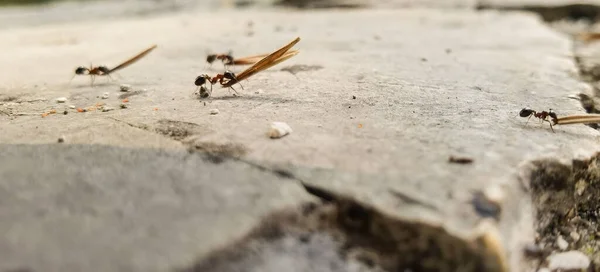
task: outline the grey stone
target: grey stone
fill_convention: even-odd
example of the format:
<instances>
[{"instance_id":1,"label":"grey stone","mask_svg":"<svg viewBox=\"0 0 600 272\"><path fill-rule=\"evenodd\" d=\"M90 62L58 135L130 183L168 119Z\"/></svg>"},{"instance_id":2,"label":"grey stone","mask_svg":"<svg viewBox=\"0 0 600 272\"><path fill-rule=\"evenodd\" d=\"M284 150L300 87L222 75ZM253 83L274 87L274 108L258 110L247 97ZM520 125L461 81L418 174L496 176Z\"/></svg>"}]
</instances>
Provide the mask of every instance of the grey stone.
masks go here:
<instances>
[{"instance_id":1,"label":"grey stone","mask_svg":"<svg viewBox=\"0 0 600 272\"><path fill-rule=\"evenodd\" d=\"M15 267L30 263L36 271L161 271L187 264L238 237L260 222L259 216L309 197L295 184L284 183L279 177L238 162L213 164L184 151L191 147L205 152L240 157L261 166L270 165L286 168L287 175L354 198L399 221L439 225L453 235L467 241L481 219L470 202L471 192L498 185L506 194L498 225L505 259L511 271L521 271L521 246L533 236L533 214L526 188L531 176L530 159L558 158L567 163L576 156L588 156L598 149L597 131L583 125L549 127L517 116L520 108L553 109L559 116L583 113L578 101L566 98L582 85L570 72L576 69L572 56L570 39L551 30L536 15L450 9L365 10L341 12L213 11L198 16L196 9L181 13L118 20L92 19L74 24L44 24L31 29L24 26L42 23L13 10L12 25L1 15L0 25L19 26L0 30L0 50L13 53L0 56L0 95L45 96L48 100L68 92L73 103L84 109L97 103L101 94L116 88L108 82L91 88L87 77L76 77L65 91L63 74L84 63L114 65L156 42L158 49L118 74L148 91L129 96L131 108L126 111L76 113L49 117L0 115L1 128L0 173L2 177L0 227L5 235L0 242L0 265ZM201 71L216 75L219 69L202 71L206 51L232 49L236 57L272 52L298 36L303 39L295 46L301 52L284 63L323 66L319 71L284 72L281 64L241 82L246 90L265 90L259 97L234 86L243 96L235 97L216 84L206 104L221 109L219 118L206 114L207 108L192 96L194 79ZM275 120L293 121L294 135L274 141L264 136L264 126ZM11 104L11 112L44 112L48 102ZM199 38L196 27L218 24L221 35ZM470 165L448 164L447 157L464 153L474 160ZM251 20L257 20L252 38L234 35ZM58 134L69 138L68 145L54 146ZM96 4L90 4L91 13L102 13ZM32 86L46 83L48 88L42 92ZM110 147L86 146L91 143Z\"/></svg>"},{"instance_id":2,"label":"grey stone","mask_svg":"<svg viewBox=\"0 0 600 272\"><path fill-rule=\"evenodd\" d=\"M271 210L293 205L310 198L299 185L244 163L227 160L220 162L211 158L185 152L170 152L148 149L131 149L101 146L61 145L11 145L1 144L0 149L0 233L0 270L24 266L30 267L34 271L168 271L173 268L190 264L199 256L239 235L259 222L260 217Z\"/></svg>"}]
</instances>

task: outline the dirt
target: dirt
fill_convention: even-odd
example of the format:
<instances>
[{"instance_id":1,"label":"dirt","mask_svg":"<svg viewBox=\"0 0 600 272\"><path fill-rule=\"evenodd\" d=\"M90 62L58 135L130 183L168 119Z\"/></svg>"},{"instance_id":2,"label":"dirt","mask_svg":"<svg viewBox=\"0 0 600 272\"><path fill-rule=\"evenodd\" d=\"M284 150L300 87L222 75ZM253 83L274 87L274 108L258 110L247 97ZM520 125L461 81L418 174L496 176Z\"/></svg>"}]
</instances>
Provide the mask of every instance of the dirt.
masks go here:
<instances>
[{"instance_id":1,"label":"dirt","mask_svg":"<svg viewBox=\"0 0 600 272\"><path fill-rule=\"evenodd\" d=\"M542 251L547 252L540 257L544 257L550 253L566 250L559 248L556 242L560 235L569 243L568 250L578 250L589 256L596 272L600 267L600 244L598 240L600 233L600 225L598 221L600 214L600 199L596 196L600 195L600 154L587 160L574 160L571 165L566 165L554 160L543 160L535 162L536 167L531 184L532 194L537 216L537 232L539 236L537 242Z\"/></svg>"}]
</instances>

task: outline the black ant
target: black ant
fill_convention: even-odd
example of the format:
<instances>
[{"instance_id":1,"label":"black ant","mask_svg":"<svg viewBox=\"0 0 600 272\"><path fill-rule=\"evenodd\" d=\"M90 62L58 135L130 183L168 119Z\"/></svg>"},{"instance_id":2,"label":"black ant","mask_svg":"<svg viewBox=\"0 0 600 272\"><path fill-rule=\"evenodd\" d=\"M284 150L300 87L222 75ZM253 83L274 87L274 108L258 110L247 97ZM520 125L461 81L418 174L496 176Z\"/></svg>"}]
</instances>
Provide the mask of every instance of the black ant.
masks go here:
<instances>
[{"instance_id":1,"label":"black ant","mask_svg":"<svg viewBox=\"0 0 600 272\"><path fill-rule=\"evenodd\" d=\"M206 98L212 94L212 86L218 82L222 85L224 85L228 83L232 84L239 83L243 90L243 86L238 81L237 77L232 71L226 71L222 74L218 74L212 78L206 74L201 75L196 78L194 84L199 87L200 91L200 98ZM210 83L210 92L203 86L208 83ZM237 93L237 92L232 86L228 86L233 90Z\"/></svg>"},{"instance_id":2,"label":"black ant","mask_svg":"<svg viewBox=\"0 0 600 272\"><path fill-rule=\"evenodd\" d=\"M545 121L549 123L552 131L555 132L553 129L553 124L557 124L558 120L557 114L553 112L551 108L549 111L545 111L537 112L536 111L529 108L523 108L518 114L522 117L529 117L527 121L528 122L531 117L535 117L540 119L542 123L543 122ZM547 119L550 117L551 121Z\"/></svg>"},{"instance_id":3,"label":"black ant","mask_svg":"<svg viewBox=\"0 0 600 272\"><path fill-rule=\"evenodd\" d=\"M91 75L91 83L92 87L96 76L107 76L112 79L110 75L118 70L122 69L132 64L140 59L149 53L157 47L157 45L154 45L149 48L143 51L137 55L125 61L114 68L110 69L105 66L94 66L90 64L89 69L88 67L80 66L75 69L75 73L71 79L71 80L77 75Z\"/></svg>"},{"instance_id":4,"label":"black ant","mask_svg":"<svg viewBox=\"0 0 600 272\"><path fill-rule=\"evenodd\" d=\"M228 65L233 64L234 60L234 57L230 54L232 53L229 53L225 54L209 54L206 59L206 61L210 64L211 64L216 60L220 60L225 64L223 65Z\"/></svg>"}]
</instances>

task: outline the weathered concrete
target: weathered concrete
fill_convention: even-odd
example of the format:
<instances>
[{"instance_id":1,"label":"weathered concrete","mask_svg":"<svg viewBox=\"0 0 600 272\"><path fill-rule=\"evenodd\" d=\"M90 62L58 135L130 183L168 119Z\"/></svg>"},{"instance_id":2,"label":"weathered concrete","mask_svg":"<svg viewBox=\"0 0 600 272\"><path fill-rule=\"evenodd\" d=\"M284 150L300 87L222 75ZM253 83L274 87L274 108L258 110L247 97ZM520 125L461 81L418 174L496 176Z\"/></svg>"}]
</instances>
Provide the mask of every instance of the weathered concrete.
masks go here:
<instances>
[{"instance_id":1,"label":"weathered concrete","mask_svg":"<svg viewBox=\"0 0 600 272\"><path fill-rule=\"evenodd\" d=\"M2 169L0 173L0 231L3 235L0 244L0 271L18 268L27 268L33 271L165 271L192 263L197 257L253 228L264 214L272 210L296 205L301 201L310 199L299 185L244 163L229 161L215 163L198 155L181 152L166 152L148 149L126 149L102 146L86 146L54 144L46 145L3 145L0 154Z\"/></svg>"},{"instance_id":2,"label":"weathered concrete","mask_svg":"<svg viewBox=\"0 0 600 272\"><path fill-rule=\"evenodd\" d=\"M0 56L0 94L7 98L0 109L11 114L22 112L41 113L56 107L61 112L66 105L89 106L101 101L118 107L118 84L105 84L90 89L87 77L76 77L70 87L67 83L76 65L113 65L155 42L158 50L120 73L124 82L147 91L129 98L130 108L121 110L46 116L0 116L2 127L0 142L7 144L49 144L64 134L68 145L93 143L134 148L166 149L175 153L190 145L205 150L215 146L235 146L235 155L265 165L284 165L298 178L356 198L391 216L408 220L422 220L442 225L457 236L468 236L480 219L469 202L472 191L500 183L508 192L499 226L513 270L520 266L520 245L533 237L529 202L519 180L519 166L527 160L548 156L567 160L578 155L589 155L600 148L597 131L582 125L549 128L516 116L521 108L528 106L538 110L554 109L559 115L583 113L578 103L566 96L586 87L575 78L570 39L550 30L535 15L486 12L414 9L389 11L265 12L209 11L159 17L25 28L5 29L0 32L0 50L12 53ZM208 252L216 243L187 244L162 239L129 241L131 234L108 228L91 236L77 223L54 212L49 222L36 224L45 229L62 226L82 240L60 245L62 233L29 239L15 239L39 229L23 227L36 220L10 212L5 228L21 230L11 244L14 264L30 263L35 258L46 271L84 264L91 256L63 257L85 245L104 250L107 237L114 237L111 247L127 248L119 254L133 254L141 259L114 256L115 267L98 267L96 271L115 271L120 265L134 271L150 271L180 264L182 259L156 258L165 251L154 249L146 243L156 243L167 250L167 256ZM215 86L214 97L203 104L192 96L194 77L206 71L204 59L207 52L234 50L236 56L270 52L299 35L299 55L242 83L245 88L235 87L243 96L234 98L226 90ZM249 175L235 164L232 169L205 167L220 177L212 191L232 189L232 197L219 199L217 204L233 205L216 209L220 223L205 223L198 228L217 230L212 238L221 242L240 236L244 227L222 230L224 224L235 224L242 213L250 217L272 210L273 206L237 200L248 192L233 189ZM156 176L151 173L132 177L132 188L107 190L105 198L91 205L97 209L120 202L136 192L138 182L154 184L174 180L193 180L192 176ZM105 160L106 165L86 182L104 178L108 183L120 179L123 159ZM286 121L295 132L277 141L264 136L271 121ZM66 154L79 154L89 161L69 160L78 173L85 173L96 157L75 147ZM47 190L62 190L71 198L79 191L32 187L8 189L6 194L44 195ZM279 69L293 64L319 65L322 69L290 74ZM146 228L153 215L143 202L144 212L130 224L132 228ZM166 123L174 125L169 130L182 131L183 139L166 138L154 132ZM186 221L183 217L169 218L181 223L180 235L195 235L195 221ZM190 206L177 206L171 209L199 207L189 215L201 219L214 211L195 202ZM465 155L475 160L473 165L448 164L449 155ZM153 162L157 154L129 151L140 163ZM282 190L267 178L250 190ZM115 224L110 215L99 215L94 228ZM32 201L21 206L25 215L45 206ZM422 204L405 203L393 192L405 193ZM66 151L50 148L43 156L55 157ZM15 179L26 180L27 170L13 172ZM63 95L70 99L65 105L53 101ZM37 259L51 249L58 256ZM86 199L75 198L68 206L77 206ZM214 64L210 75L221 71L221 65ZM17 205L20 199L8 199L6 206ZM112 92L109 100L97 98L105 92ZM213 107L221 110L217 116L208 114ZM58 172L49 184L60 184ZM230 177L238 182L217 185ZM182 172L195 173L187 163ZM112 255L102 255L101 261L113 260ZM214 181L199 177L200 185ZM152 164L148 171L160 168L160 163ZM142 264L148 257L155 266ZM283 201L284 196L265 195ZM47 101L23 102L40 98Z\"/></svg>"}]
</instances>

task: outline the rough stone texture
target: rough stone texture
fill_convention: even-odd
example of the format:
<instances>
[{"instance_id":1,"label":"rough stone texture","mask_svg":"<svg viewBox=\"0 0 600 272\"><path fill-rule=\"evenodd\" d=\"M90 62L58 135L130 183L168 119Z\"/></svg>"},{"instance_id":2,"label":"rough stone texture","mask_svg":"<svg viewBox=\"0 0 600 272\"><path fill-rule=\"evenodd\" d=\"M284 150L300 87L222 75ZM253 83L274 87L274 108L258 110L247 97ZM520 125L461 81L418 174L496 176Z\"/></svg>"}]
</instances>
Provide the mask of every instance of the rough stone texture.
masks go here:
<instances>
[{"instance_id":1,"label":"rough stone texture","mask_svg":"<svg viewBox=\"0 0 600 272\"><path fill-rule=\"evenodd\" d=\"M83 21L79 23L7 28L0 30L0 51L12 53L0 55L0 113L2 150L0 167L5 205L0 224L9 233L0 244L10 245L0 257L2 265L34 264L46 271L78 271L90 262L89 271L157 271L179 265L243 234L249 225L259 222L256 216L273 210L280 203L297 203L303 198L295 193L288 199L281 190L297 191L269 174L238 164L213 165L178 153L188 146L217 154L244 158L265 165L283 165L295 177L353 197L393 217L441 224L458 237L468 237L480 219L470 204L471 192L499 183L507 190L499 227L512 269L518 272L521 245L533 237L531 207L519 179L523 176L519 168L524 161L542 157L570 158L590 155L599 148L597 131L583 125L555 126L556 134L532 119L528 124L516 114L523 106L541 110L553 109L560 115L583 113L578 103L566 96L585 87L573 75L570 40L549 29L535 15L434 9L337 11L214 11L206 9L154 17ZM206 105L192 96L194 78L206 70L205 53L232 51L237 56L267 53L297 37L301 37L298 56L242 82L241 97L232 97L229 91L216 86ZM123 80L90 88L88 78L79 76L67 85L76 65L114 65L154 43L159 44L155 52L119 73ZM79 108L103 101L117 109L109 112L54 114L41 119L40 114L51 109L64 110L52 100L63 96ZM207 187L207 192L225 194L208 205L202 202L212 194L201 191L198 195L178 196L163 187L172 182ZM104 92L118 93L120 82L133 85L128 109L118 109L121 98L99 99ZM270 122L284 121L294 128L294 133L276 141L265 136ZM63 134L67 140L64 144L101 144L138 150L76 146L63 148L14 145L53 144ZM294 75L279 69L298 64L324 67ZM450 154L474 158L473 165L448 164ZM148 185L148 194L167 203L155 213L150 198L139 194ZM127 202L138 199L140 210L125 210L132 217L118 218L119 210L127 209ZM105 193L93 202L87 196L98 186L106 186ZM155 239L138 232L153 226L163 235ZM210 75L223 70L219 63L214 63ZM213 107L221 110L217 116L208 114ZM265 201L250 204L253 195ZM36 113L32 116L12 116L18 113ZM62 210L79 209L74 216ZM178 156L148 149L164 149ZM213 178L195 175L208 172ZM85 206L95 215L86 215ZM19 183L35 178L35 183ZM107 252L109 246L120 251Z\"/></svg>"},{"instance_id":2,"label":"rough stone texture","mask_svg":"<svg viewBox=\"0 0 600 272\"><path fill-rule=\"evenodd\" d=\"M271 210L295 206L301 201L310 199L299 185L241 162L227 161L216 164L201 156L184 152L166 152L149 149L131 149L101 146L89 146L54 144L44 145L2 145L0 155L0 218L0 231L3 235L0 241L0 271L18 268L28 268L36 271L168 271L176 266L188 265L201 255L254 227L261 217Z\"/></svg>"}]
</instances>

